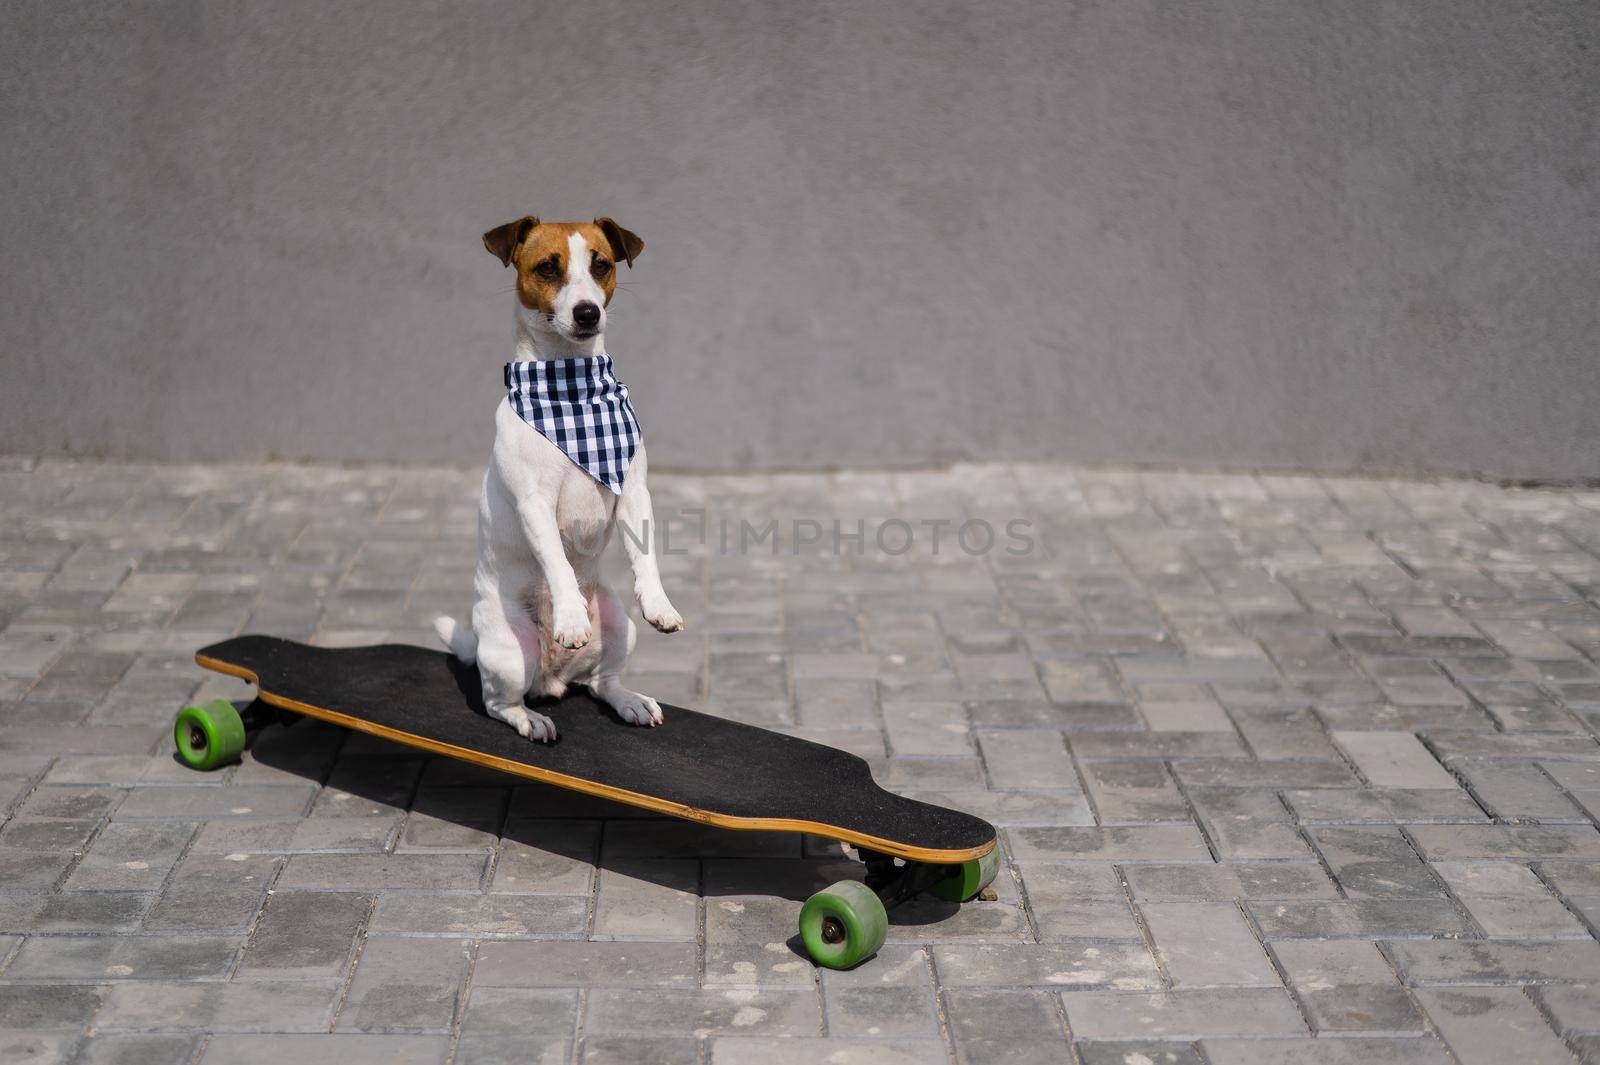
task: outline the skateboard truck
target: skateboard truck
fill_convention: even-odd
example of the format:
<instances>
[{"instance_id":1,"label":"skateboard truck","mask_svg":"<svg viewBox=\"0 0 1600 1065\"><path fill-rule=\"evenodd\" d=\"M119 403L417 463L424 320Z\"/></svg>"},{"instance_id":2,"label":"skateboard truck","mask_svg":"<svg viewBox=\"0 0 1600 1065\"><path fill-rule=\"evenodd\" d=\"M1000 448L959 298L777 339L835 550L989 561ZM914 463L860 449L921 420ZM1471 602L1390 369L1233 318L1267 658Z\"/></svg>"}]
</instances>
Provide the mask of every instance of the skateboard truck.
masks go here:
<instances>
[{"instance_id":1,"label":"skateboard truck","mask_svg":"<svg viewBox=\"0 0 1600 1065\"><path fill-rule=\"evenodd\" d=\"M991 899L995 896L990 886L998 869L999 851L993 848L981 857L954 865L902 860L864 848L857 848L866 867L865 881L843 881L815 894L803 905L798 923L801 939L812 959L826 968L848 969L876 952L887 937L887 910L924 893L958 904L980 897Z\"/></svg>"}]
</instances>

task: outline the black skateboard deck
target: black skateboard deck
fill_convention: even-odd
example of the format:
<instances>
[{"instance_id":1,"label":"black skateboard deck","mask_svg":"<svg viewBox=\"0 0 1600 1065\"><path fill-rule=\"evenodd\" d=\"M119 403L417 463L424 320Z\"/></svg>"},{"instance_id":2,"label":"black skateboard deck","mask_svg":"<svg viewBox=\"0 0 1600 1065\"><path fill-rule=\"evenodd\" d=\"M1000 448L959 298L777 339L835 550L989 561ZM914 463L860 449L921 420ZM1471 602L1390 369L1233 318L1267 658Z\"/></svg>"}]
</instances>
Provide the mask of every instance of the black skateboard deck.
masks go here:
<instances>
[{"instance_id":1,"label":"black skateboard deck","mask_svg":"<svg viewBox=\"0 0 1600 1065\"><path fill-rule=\"evenodd\" d=\"M915 862L953 864L980 858L995 849L995 827L974 816L896 795L877 785L865 760L844 751L750 725L664 704L665 724L654 728L632 726L585 692L532 704L555 720L560 737L553 745L530 741L483 711L478 671L443 652L399 644L328 650L268 636L246 635L205 647L195 654L200 666L251 681L269 705L512 774L718 827L812 833Z\"/></svg>"}]
</instances>

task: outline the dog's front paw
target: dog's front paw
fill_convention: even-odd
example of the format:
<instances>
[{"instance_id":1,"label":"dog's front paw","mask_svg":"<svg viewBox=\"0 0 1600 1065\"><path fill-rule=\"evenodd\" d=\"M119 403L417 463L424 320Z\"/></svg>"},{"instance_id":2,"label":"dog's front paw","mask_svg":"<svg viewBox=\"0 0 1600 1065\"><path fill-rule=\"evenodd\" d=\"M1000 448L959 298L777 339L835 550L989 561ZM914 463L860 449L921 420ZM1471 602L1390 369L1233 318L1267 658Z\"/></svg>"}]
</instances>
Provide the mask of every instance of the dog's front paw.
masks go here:
<instances>
[{"instance_id":1,"label":"dog's front paw","mask_svg":"<svg viewBox=\"0 0 1600 1065\"><path fill-rule=\"evenodd\" d=\"M643 616L654 628L663 633L671 633L681 630L683 626L683 618L673 607L663 592L657 591L652 594L640 593L638 598Z\"/></svg>"},{"instance_id":2,"label":"dog's front paw","mask_svg":"<svg viewBox=\"0 0 1600 1065\"><path fill-rule=\"evenodd\" d=\"M490 709L490 713L509 724L523 737L532 740L548 743L554 742L557 738L557 731L553 720L546 715L530 711L523 707L511 707L501 710Z\"/></svg>"},{"instance_id":3,"label":"dog's front paw","mask_svg":"<svg viewBox=\"0 0 1600 1065\"><path fill-rule=\"evenodd\" d=\"M655 699L638 693L625 691L615 708L623 719L633 725L654 727L664 721L663 712Z\"/></svg>"},{"instance_id":4,"label":"dog's front paw","mask_svg":"<svg viewBox=\"0 0 1600 1065\"><path fill-rule=\"evenodd\" d=\"M553 638L562 648L577 649L586 646L592 638L592 629L587 611L581 606L567 610L556 609L553 622Z\"/></svg>"}]
</instances>

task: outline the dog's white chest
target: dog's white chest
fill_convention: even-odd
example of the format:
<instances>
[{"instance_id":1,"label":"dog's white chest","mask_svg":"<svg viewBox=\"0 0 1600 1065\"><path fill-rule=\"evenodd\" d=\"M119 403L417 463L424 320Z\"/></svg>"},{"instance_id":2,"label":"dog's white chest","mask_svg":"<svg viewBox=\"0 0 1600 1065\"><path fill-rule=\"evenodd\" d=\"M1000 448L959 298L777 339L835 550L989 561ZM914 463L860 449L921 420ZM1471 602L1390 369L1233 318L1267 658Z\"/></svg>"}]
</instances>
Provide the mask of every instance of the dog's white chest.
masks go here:
<instances>
[{"instance_id":1,"label":"dog's white chest","mask_svg":"<svg viewBox=\"0 0 1600 1065\"><path fill-rule=\"evenodd\" d=\"M614 517L618 496L571 460L563 451L523 421L503 400L498 406L495 418L496 436L491 461L492 475L500 480L510 500L552 500L556 523L569 557L575 558L603 547Z\"/></svg>"}]
</instances>

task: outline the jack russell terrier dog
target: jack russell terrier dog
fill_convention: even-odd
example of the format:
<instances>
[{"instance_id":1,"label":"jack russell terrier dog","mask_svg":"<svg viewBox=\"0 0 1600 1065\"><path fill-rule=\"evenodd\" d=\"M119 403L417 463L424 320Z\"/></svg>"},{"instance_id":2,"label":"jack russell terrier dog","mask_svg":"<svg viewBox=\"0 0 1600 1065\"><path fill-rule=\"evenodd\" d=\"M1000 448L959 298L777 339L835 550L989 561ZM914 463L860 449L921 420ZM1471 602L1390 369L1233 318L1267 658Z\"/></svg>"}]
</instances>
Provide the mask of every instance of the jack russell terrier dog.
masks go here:
<instances>
[{"instance_id":1,"label":"jack russell terrier dog","mask_svg":"<svg viewBox=\"0 0 1600 1065\"><path fill-rule=\"evenodd\" d=\"M613 376L603 337L619 261L632 265L644 242L612 220L548 223L528 215L483 234L486 249L517 272L515 361L506 367L507 398L495 410L496 435L481 492L471 628L447 616L433 625L457 659L480 668L484 708L526 738L550 742L558 737L552 719L523 705L527 695L561 697L570 685L583 685L631 724L655 726L664 720L658 701L624 687L619 676L637 635L622 602L599 575L600 556L616 525L624 526L623 545L635 576L634 593L644 618L660 632L677 632L684 623L663 589L651 545L652 503L646 484L646 455L625 387Z\"/></svg>"}]
</instances>

